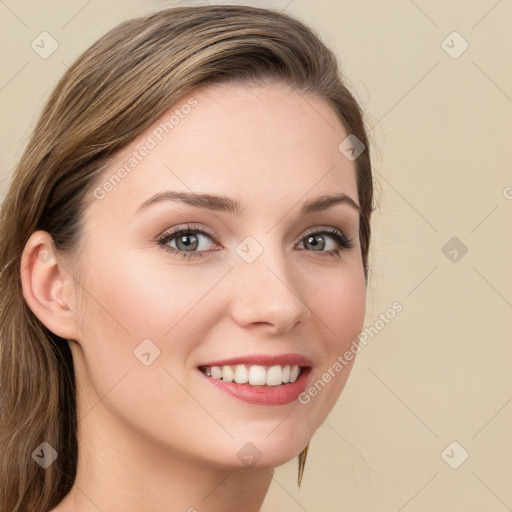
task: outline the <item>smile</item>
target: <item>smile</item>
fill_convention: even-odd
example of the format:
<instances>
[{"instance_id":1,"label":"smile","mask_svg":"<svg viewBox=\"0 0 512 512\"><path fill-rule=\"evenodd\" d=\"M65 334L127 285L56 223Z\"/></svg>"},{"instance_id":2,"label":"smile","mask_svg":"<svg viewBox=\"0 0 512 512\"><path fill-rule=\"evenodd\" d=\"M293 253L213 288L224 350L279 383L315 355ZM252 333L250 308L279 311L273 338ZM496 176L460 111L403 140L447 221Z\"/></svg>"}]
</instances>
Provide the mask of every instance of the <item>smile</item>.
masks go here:
<instances>
[{"instance_id":1,"label":"smile","mask_svg":"<svg viewBox=\"0 0 512 512\"><path fill-rule=\"evenodd\" d=\"M283 385L295 382L301 374L301 367L298 365L278 365L268 366L239 364L237 365L211 366L201 366L199 369L207 376L217 380L222 380L226 382L231 382L239 384L248 384L252 386L276 386Z\"/></svg>"},{"instance_id":2,"label":"smile","mask_svg":"<svg viewBox=\"0 0 512 512\"><path fill-rule=\"evenodd\" d=\"M306 389L311 374L313 361L304 355L293 353L273 355L268 354L240 356L228 359L204 362L197 367L207 384L217 390L223 395L249 404L263 406L275 406L284 405L296 401L301 393Z\"/></svg>"}]
</instances>

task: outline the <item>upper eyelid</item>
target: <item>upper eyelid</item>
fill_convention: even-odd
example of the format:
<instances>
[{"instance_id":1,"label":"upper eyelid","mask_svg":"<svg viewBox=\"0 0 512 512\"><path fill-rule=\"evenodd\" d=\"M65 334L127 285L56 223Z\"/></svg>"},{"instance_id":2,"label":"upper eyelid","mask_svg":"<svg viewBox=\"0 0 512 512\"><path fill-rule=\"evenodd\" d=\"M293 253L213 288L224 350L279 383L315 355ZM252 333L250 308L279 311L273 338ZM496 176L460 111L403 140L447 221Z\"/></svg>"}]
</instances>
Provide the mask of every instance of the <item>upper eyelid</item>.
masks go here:
<instances>
[{"instance_id":1,"label":"upper eyelid","mask_svg":"<svg viewBox=\"0 0 512 512\"><path fill-rule=\"evenodd\" d=\"M163 232L160 236L156 238L160 240L167 237L172 237L182 232L198 232L202 234L206 235L215 240L217 237L214 231L208 229L204 227L200 227L190 226L192 227L183 226L176 229L172 228Z\"/></svg>"}]
</instances>

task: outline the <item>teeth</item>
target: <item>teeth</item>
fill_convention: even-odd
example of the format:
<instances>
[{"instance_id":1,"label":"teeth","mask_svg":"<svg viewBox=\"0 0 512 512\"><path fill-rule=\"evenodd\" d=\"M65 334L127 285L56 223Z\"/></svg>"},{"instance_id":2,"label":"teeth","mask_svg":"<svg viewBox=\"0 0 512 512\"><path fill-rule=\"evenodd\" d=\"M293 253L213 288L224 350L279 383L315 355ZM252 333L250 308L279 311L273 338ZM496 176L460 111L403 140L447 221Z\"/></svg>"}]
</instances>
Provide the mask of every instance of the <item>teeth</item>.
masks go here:
<instances>
[{"instance_id":1,"label":"teeth","mask_svg":"<svg viewBox=\"0 0 512 512\"><path fill-rule=\"evenodd\" d=\"M261 385L274 386L295 382L301 373L299 365L287 366L275 365L270 367L266 367L258 365L237 365L235 366L224 366L200 367L201 371L211 378L228 382L235 382L239 384L249 384L255 386L263 386Z\"/></svg>"},{"instance_id":2,"label":"teeth","mask_svg":"<svg viewBox=\"0 0 512 512\"><path fill-rule=\"evenodd\" d=\"M221 368L217 366L213 366L212 368L211 366L211 377L215 379L220 379L223 377L223 373L222 368Z\"/></svg>"},{"instance_id":3,"label":"teeth","mask_svg":"<svg viewBox=\"0 0 512 512\"><path fill-rule=\"evenodd\" d=\"M283 381L283 371L281 366L277 365L269 368L266 374L266 384L269 386L273 386L280 385Z\"/></svg>"},{"instance_id":4,"label":"teeth","mask_svg":"<svg viewBox=\"0 0 512 512\"><path fill-rule=\"evenodd\" d=\"M251 366L249 370L249 383L252 385L264 385L266 382L266 372L264 367L260 366Z\"/></svg>"},{"instance_id":5,"label":"teeth","mask_svg":"<svg viewBox=\"0 0 512 512\"><path fill-rule=\"evenodd\" d=\"M233 381L234 379L234 373L231 367L229 366L223 366L223 372L222 379L225 381Z\"/></svg>"},{"instance_id":6,"label":"teeth","mask_svg":"<svg viewBox=\"0 0 512 512\"><path fill-rule=\"evenodd\" d=\"M247 369L245 365L237 365L234 372L234 381L239 384L243 384L248 382L249 378L248 370Z\"/></svg>"},{"instance_id":7,"label":"teeth","mask_svg":"<svg viewBox=\"0 0 512 512\"><path fill-rule=\"evenodd\" d=\"M288 365L284 367L282 373L282 380L285 384L286 383L290 382L290 373L291 373L289 364Z\"/></svg>"}]
</instances>

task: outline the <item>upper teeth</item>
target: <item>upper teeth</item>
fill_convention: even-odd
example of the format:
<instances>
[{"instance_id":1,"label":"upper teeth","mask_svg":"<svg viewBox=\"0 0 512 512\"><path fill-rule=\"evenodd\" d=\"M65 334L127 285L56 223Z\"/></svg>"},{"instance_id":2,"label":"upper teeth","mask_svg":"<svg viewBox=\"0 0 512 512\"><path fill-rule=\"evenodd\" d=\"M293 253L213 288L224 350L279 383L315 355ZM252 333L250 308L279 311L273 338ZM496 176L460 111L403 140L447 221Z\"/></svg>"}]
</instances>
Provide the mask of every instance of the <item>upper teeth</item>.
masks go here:
<instances>
[{"instance_id":1,"label":"upper teeth","mask_svg":"<svg viewBox=\"0 0 512 512\"><path fill-rule=\"evenodd\" d=\"M201 371L212 378L240 384L261 385L275 386L296 381L300 373L300 367L297 365L285 365L287 366L276 365L268 367L257 365L242 365L232 366L224 366L200 367Z\"/></svg>"}]
</instances>

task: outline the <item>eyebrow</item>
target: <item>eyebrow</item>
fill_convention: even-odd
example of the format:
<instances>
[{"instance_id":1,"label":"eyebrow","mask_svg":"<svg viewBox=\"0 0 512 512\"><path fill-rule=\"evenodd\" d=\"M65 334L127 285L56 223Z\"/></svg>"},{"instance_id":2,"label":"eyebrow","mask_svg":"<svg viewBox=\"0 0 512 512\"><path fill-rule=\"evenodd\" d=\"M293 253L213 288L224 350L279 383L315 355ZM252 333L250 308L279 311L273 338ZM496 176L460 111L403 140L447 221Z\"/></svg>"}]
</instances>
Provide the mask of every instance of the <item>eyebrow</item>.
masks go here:
<instances>
[{"instance_id":1,"label":"eyebrow","mask_svg":"<svg viewBox=\"0 0 512 512\"><path fill-rule=\"evenodd\" d=\"M176 201L199 208L203 208L218 211L242 215L244 209L239 201L224 196L202 193L182 192L167 190L154 195L137 207L136 214L137 214L154 204L171 201ZM301 214L309 214L325 210L337 204L347 204L360 213L362 208L350 197L343 193L331 195L323 195L305 202L302 207Z\"/></svg>"}]
</instances>

